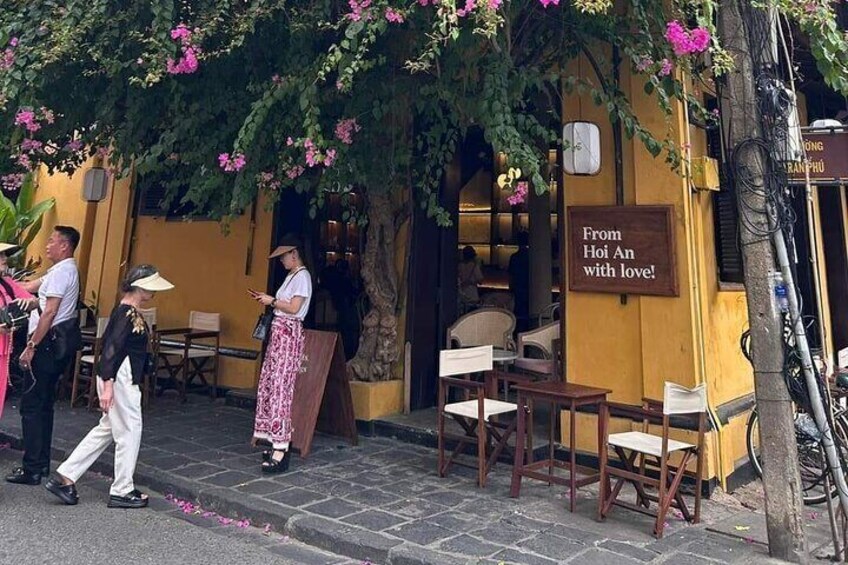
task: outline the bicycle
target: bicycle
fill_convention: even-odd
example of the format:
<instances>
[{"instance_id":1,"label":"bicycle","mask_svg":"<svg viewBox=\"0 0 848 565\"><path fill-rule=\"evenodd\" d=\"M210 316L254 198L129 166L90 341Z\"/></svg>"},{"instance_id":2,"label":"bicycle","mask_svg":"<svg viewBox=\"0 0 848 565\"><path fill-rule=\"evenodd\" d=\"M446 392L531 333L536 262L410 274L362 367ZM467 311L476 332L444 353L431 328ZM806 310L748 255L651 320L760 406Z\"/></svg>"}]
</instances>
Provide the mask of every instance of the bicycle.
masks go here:
<instances>
[{"instance_id":1,"label":"bicycle","mask_svg":"<svg viewBox=\"0 0 848 565\"><path fill-rule=\"evenodd\" d=\"M831 481L828 494L825 484L825 477L830 473L830 468L825 459L822 447L822 437L811 415L796 408L795 421L795 432L798 449L799 465L802 487L802 497L805 505L813 505L820 504L826 500L828 495L832 498L837 495L836 487ZM756 406L749 416L746 426L746 445L750 461L757 476L762 480L763 470L759 455L758 412ZM833 418L834 439L844 458L848 458L848 409L840 409L835 411ZM834 396L848 396L848 376L840 375L833 391Z\"/></svg>"}]
</instances>

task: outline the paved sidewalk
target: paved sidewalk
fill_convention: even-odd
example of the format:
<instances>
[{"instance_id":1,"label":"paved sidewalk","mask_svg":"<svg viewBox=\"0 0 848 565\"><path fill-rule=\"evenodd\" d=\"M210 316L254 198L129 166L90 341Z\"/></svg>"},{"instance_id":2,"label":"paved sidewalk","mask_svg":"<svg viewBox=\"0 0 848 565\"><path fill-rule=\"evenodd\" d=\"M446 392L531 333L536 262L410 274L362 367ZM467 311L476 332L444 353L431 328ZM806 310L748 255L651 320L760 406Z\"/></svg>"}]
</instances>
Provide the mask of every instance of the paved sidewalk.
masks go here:
<instances>
[{"instance_id":1,"label":"paved sidewalk","mask_svg":"<svg viewBox=\"0 0 848 565\"><path fill-rule=\"evenodd\" d=\"M671 515L664 539L657 541L651 535L650 518L629 511L616 510L604 524L595 521L597 489L580 489L576 513L567 512L563 489L525 479L520 499L509 498L510 467L497 464L485 489L475 487L472 471L456 466L445 480L436 476L436 451L386 438L361 438L356 448L339 439L316 435L311 456L305 460L294 458L289 473L268 477L260 473L258 452L248 445L252 426L252 413L190 394L188 403L182 405L166 396L145 413L144 437L136 478L139 484L198 504L206 511L236 518L246 518L312 546L352 559L395 565L497 563L547 564L562 563L630 565L640 563L771 563L764 545L708 531L709 525L751 518L751 513L705 500L702 525L691 526ZM65 401L57 409L53 458L60 460L96 422L99 414L81 409L69 410ZM19 443L20 421L14 401L8 401L0 426L0 442ZM302 563L337 563L317 551L304 559ZM111 451L97 464L97 471L111 473Z\"/></svg>"}]
</instances>

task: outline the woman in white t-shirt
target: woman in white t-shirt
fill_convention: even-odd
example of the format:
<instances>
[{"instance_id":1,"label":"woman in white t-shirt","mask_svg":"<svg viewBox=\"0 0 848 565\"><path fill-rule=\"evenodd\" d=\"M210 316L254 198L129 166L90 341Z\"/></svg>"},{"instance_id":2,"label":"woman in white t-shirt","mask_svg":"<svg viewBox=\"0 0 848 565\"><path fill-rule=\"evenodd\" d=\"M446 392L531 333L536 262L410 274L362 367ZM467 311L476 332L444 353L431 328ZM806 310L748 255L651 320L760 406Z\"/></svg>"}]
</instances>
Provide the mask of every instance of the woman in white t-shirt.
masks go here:
<instances>
[{"instance_id":1,"label":"woman in white t-shirt","mask_svg":"<svg viewBox=\"0 0 848 565\"><path fill-rule=\"evenodd\" d=\"M265 440L271 443L273 450L265 455L261 470L266 473L283 473L289 468L291 435L292 431L291 410L296 378L300 371L304 348L303 320L308 311L312 294L311 276L305 267L300 253L301 245L294 237L283 237L282 244L270 255L270 259L278 258L289 273L274 297L267 294L252 292L252 296L259 302L274 309L274 316L258 387L253 440Z\"/></svg>"}]
</instances>

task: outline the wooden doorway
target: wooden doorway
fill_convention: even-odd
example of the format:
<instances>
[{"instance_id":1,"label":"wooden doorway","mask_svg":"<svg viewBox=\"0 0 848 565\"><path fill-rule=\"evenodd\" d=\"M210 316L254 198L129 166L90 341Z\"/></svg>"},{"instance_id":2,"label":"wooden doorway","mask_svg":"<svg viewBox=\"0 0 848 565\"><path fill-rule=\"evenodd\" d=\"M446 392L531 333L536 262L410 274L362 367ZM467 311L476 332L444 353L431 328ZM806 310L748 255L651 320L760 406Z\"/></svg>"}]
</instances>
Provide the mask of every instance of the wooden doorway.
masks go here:
<instances>
[{"instance_id":1,"label":"wooden doorway","mask_svg":"<svg viewBox=\"0 0 848 565\"><path fill-rule=\"evenodd\" d=\"M818 189L824 258L824 266L827 276L827 288L834 348L837 353L848 346L848 287L848 252L846 248L845 215L846 207L845 196L845 188L840 186L823 186Z\"/></svg>"}]
</instances>

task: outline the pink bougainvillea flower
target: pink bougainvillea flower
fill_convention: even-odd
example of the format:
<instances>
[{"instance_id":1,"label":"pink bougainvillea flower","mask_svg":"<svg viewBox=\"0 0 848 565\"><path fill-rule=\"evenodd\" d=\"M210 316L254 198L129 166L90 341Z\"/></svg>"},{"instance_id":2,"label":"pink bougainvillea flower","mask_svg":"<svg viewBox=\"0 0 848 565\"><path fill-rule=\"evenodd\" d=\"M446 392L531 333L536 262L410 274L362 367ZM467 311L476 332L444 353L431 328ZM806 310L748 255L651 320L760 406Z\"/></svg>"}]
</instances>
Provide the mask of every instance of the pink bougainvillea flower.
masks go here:
<instances>
[{"instance_id":1,"label":"pink bougainvillea flower","mask_svg":"<svg viewBox=\"0 0 848 565\"><path fill-rule=\"evenodd\" d=\"M651 68L654 64L652 57L644 56L636 63L635 67L638 72L644 72Z\"/></svg>"},{"instance_id":2,"label":"pink bougainvillea flower","mask_svg":"<svg viewBox=\"0 0 848 565\"><path fill-rule=\"evenodd\" d=\"M705 51L709 46L711 38L710 32L706 28L700 27L699 28L693 29L691 33L691 46L694 53L699 53Z\"/></svg>"},{"instance_id":3,"label":"pink bougainvillea flower","mask_svg":"<svg viewBox=\"0 0 848 565\"><path fill-rule=\"evenodd\" d=\"M15 46L16 48L19 43L19 39L16 37L11 37L9 41L9 45L14 48Z\"/></svg>"},{"instance_id":4,"label":"pink bougainvillea flower","mask_svg":"<svg viewBox=\"0 0 848 565\"><path fill-rule=\"evenodd\" d=\"M335 137L345 144L349 145L353 143L353 133L360 131L361 129L355 118L340 120L336 125L334 131Z\"/></svg>"},{"instance_id":5,"label":"pink bougainvillea flower","mask_svg":"<svg viewBox=\"0 0 848 565\"><path fill-rule=\"evenodd\" d=\"M171 30L170 35L173 40L177 40L184 44L187 44L191 41L192 33L186 25L181 23L175 28Z\"/></svg>"},{"instance_id":6,"label":"pink bougainvillea flower","mask_svg":"<svg viewBox=\"0 0 848 565\"><path fill-rule=\"evenodd\" d=\"M37 152L41 150L43 146L42 142L34 139L26 138L21 142L21 150L28 152Z\"/></svg>"},{"instance_id":7,"label":"pink bougainvillea flower","mask_svg":"<svg viewBox=\"0 0 848 565\"><path fill-rule=\"evenodd\" d=\"M325 155L323 163L325 167L331 167L335 161L336 157L336 149L328 149Z\"/></svg>"},{"instance_id":8,"label":"pink bougainvillea flower","mask_svg":"<svg viewBox=\"0 0 848 565\"><path fill-rule=\"evenodd\" d=\"M306 164L310 167L315 167L318 163L318 158L320 154L315 147L313 141L308 137L304 142L304 147L306 150L305 156Z\"/></svg>"},{"instance_id":9,"label":"pink bougainvillea flower","mask_svg":"<svg viewBox=\"0 0 848 565\"><path fill-rule=\"evenodd\" d=\"M711 36L709 30L703 27L699 27L689 31L678 20L668 21L665 35L666 39L671 45L676 55L681 56L701 53L709 47Z\"/></svg>"},{"instance_id":10,"label":"pink bougainvillea flower","mask_svg":"<svg viewBox=\"0 0 848 565\"><path fill-rule=\"evenodd\" d=\"M521 181L516 184L515 190L512 195L507 198L508 203L513 206L521 204L526 200L527 195L529 187L528 183L525 181Z\"/></svg>"},{"instance_id":11,"label":"pink bougainvillea flower","mask_svg":"<svg viewBox=\"0 0 848 565\"><path fill-rule=\"evenodd\" d=\"M3 52L0 58L0 70L5 70L10 68L14 65L15 59L15 51L11 48L6 48Z\"/></svg>"},{"instance_id":12,"label":"pink bougainvillea flower","mask_svg":"<svg viewBox=\"0 0 848 565\"><path fill-rule=\"evenodd\" d=\"M559 4L559 0L539 0L543 7L547 8L551 5L558 6Z\"/></svg>"},{"instance_id":13,"label":"pink bougainvillea flower","mask_svg":"<svg viewBox=\"0 0 848 565\"><path fill-rule=\"evenodd\" d=\"M352 21L357 22L363 19L370 19L370 12L367 11L371 4L371 0L349 0L348 4L352 11L346 15Z\"/></svg>"},{"instance_id":14,"label":"pink bougainvillea flower","mask_svg":"<svg viewBox=\"0 0 848 565\"><path fill-rule=\"evenodd\" d=\"M667 76L672 73L673 68L673 64L667 59L663 59L660 64L661 65L657 75L662 76Z\"/></svg>"},{"instance_id":15,"label":"pink bougainvillea flower","mask_svg":"<svg viewBox=\"0 0 848 565\"><path fill-rule=\"evenodd\" d=\"M32 132L38 131L41 127L36 118L34 111L27 109L20 109L15 116L15 125L23 126L27 131Z\"/></svg>"},{"instance_id":16,"label":"pink bougainvillea flower","mask_svg":"<svg viewBox=\"0 0 848 565\"><path fill-rule=\"evenodd\" d=\"M460 17L464 17L473 11L476 6L475 0L466 0L463 8L457 9L456 14Z\"/></svg>"},{"instance_id":17,"label":"pink bougainvillea flower","mask_svg":"<svg viewBox=\"0 0 848 565\"><path fill-rule=\"evenodd\" d=\"M244 519L236 522L236 526L240 528L247 528L250 526L250 522L248 519Z\"/></svg>"},{"instance_id":18,"label":"pink bougainvillea flower","mask_svg":"<svg viewBox=\"0 0 848 565\"><path fill-rule=\"evenodd\" d=\"M388 22L393 23L397 23L399 24L404 22L404 18L402 14L396 11L391 7L387 7L385 11L385 18Z\"/></svg>"},{"instance_id":19,"label":"pink bougainvillea flower","mask_svg":"<svg viewBox=\"0 0 848 565\"><path fill-rule=\"evenodd\" d=\"M48 124L53 124L55 121L55 116L53 111L45 107L41 107L40 109L43 120Z\"/></svg>"},{"instance_id":20,"label":"pink bougainvillea flower","mask_svg":"<svg viewBox=\"0 0 848 565\"><path fill-rule=\"evenodd\" d=\"M18 190L23 184L26 175L22 173L13 173L1 176L0 177L0 185L4 191L10 192ZM5 444L0 444L0 449L8 449L11 445L7 443Z\"/></svg>"},{"instance_id":21,"label":"pink bougainvillea flower","mask_svg":"<svg viewBox=\"0 0 848 565\"><path fill-rule=\"evenodd\" d=\"M180 44L181 56L179 60L168 58L166 62L166 69L168 73L173 75L186 74L192 74L197 71L199 66L198 57L201 51L199 46L192 42L193 32L189 30L185 24L180 24L170 32L171 38Z\"/></svg>"},{"instance_id":22,"label":"pink bougainvillea flower","mask_svg":"<svg viewBox=\"0 0 848 565\"><path fill-rule=\"evenodd\" d=\"M286 175L289 179L293 180L297 178L302 175L305 171L305 167L298 165L286 170Z\"/></svg>"},{"instance_id":23,"label":"pink bougainvillea flower","mask_svg":"<svg viewBox=\"0 0 848 565\"><path fill-rule=\"evenodd\" d=\"M286 145L288 146L292 146L294 145L294 141L292 137L288 136L286 140Z\"/></svg>"},{"instance_id":24,"label":"pink bougainvillea flower","mask_svg":"<svg viewBox=\"0 0 848 565\"><path fill-rule=\"evenodd\" d=\"M246 164L246 157L241 153L233 153L231 157L228 153L221 153L218 157L219 168L220 167L226 172L239 172Z\"/></svg>"},{"instance_id":25,"label":"pink bougainvillea flower","mask_svg":"<svg viewBox=\"0 0 848 565\"><path fill-rule=\"evenodd\" d=\"M488 0L488 8L493 11L497 10L501 7L503 0Z\"/></svg>"}]
</instances>

